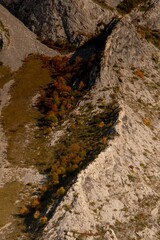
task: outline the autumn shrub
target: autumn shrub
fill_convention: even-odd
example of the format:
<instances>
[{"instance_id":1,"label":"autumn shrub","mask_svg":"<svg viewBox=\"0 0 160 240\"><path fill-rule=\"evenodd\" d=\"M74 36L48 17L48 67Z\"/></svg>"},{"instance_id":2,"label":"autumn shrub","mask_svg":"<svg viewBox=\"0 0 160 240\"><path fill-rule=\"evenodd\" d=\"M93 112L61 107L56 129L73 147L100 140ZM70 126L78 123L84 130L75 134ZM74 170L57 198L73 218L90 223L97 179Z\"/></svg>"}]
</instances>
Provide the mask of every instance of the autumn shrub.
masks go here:
<instances>
[{"instance_id":1,"label":"autumn shrub","mask_svg":"<svg viewBox=\"0 0 160 240\"><path fill-rule=\"evenodd\" d=\"M114 124L116 123L118 116L119 108L112 107L108 106L92 117L91 111L92 107L89 103L86 107L86 111L81 115L73 115L68 118L70 123L66 130L67 132L65 136L61 137L54 147L52 153L53 157L51 158L46 170L43 171L47 173L47 181L44 188L40 187L38 197L34 197L28 207L29 211L26 215L30 220L33 227L37 224L43 225L47 222L49 214L48 206L50 204L54 205L61 200L79 171L92 161L107 145L110 138L111 137L115 136ZM42 91L37 105L43 117L39 121L41 127L49 129L53 126L55 126L65 119L65 118L75 107L79 99L85 90L86 84L79 74L83 69L87 69L88 64L91 65L95 56L86 63L84 63L80 57L76 58L71 62L67 57L59 56L52 58L45 58L41 55L40 57L43 61L44 65L50 68L52 72L52 82ZM73 89L73 82L78 79L76 86Z\"/></svg>"},{"instance_id":2,"label":"autumn shrub","mask_svg":"<svg viewBox=\"0 0 160 240\"><path fill-rule=\"evenodd\" d=\"M58 122L64 119L69 112L74 108L85 87L85 83L80 79L77 89L73 89L72 86L73 80L79 70L84 65L90 64L94 61L95 55L89 59L88 63L84 63L80 57L76 57L74 61L70 62L69 58L62 56L56 56L52 58L47 58L41 55L40 58L43 62L45 66L50 67L52 72L52 76L53 82L51 83L42 91L38 101L38 107L42 114L45 116L41 118L41 125L46 126L54 126Z\"/></svg>"},{"instance_id":3,"label":"autumn shrub","mask_svg":"<svg viewBox=\"0 0 160 240\"><path fill-rule=\"evenodd\" d=\"M31 207L33 208L37 208L40 204L39 198L37 197L36 197L32 199L31 202Z\"/></svg>"},{"instance_id":4,"label":"autumn shrub","mask_svg":"<svg viewBox=\"0 0 160 240\"><path fill-rule=\"evenodd\" d=\"M147 127L151 127L152 123L151 125L151 120L147 118L143 118L143 122Z\"/></svg>"},{"instance_id":5,"label":"autumn shrub","mask_svg":"<svg viewBox=\"0 0 160 240\"><path fill-rule=\"evenodd\" d=\"M142 70L138 69L137 70L136 69L134 73L137 77L144 78L144 72Z\"/></svg>"},{"instance_id":6,"label":"autumn shrub","mask_svg":"<svg viewBox=\"0 0 160 240\"><path fill-rule=\"evenodd\" d=\"M57 196L63 196L65 194L65 190L64 187L60 187L57 191L57 193L56 191Z\"/></svg>"},{"instance_id":7,"label":"autumn shrub","mask_svg":"<svg viewBox=\"0 0 160 240\"><path fill-rule=\"evenodd\" d=\"M29 208L27 206L23 206L20 210L19 214L22 216L26 216L29 212Z\"/></svg>"},{"instance_id":8,"label":"autumn shrub","mask_svg":"<svg viewBox=\"0 0 160 240\"><path fill-rule=\"evenodd\" d=\"M89 112L85 111L84 115L78 115L72 116L71 122L71 126L68 126L66 135L61 137L60 139L54 147L53 152L53 158L50 162L47 168L48 177L45 185L39 188L39 195L33 198L27 208L22 211L22 215L26 218L32 219L30 224L34 227L36 223L39 226L44 226L47 222L49 218L48 211L49 213L48 206L53 205L60 201L63 197L72 183L76 176L78 172L95 159L95 158L107 145L110 138L115 136L114 126L118 118L119 108L111 108L109 107L93 116L92 115L90 110L90 106L87 107ZM72 127L73 123L76 127Z\"/></svg>"}]
</instances>

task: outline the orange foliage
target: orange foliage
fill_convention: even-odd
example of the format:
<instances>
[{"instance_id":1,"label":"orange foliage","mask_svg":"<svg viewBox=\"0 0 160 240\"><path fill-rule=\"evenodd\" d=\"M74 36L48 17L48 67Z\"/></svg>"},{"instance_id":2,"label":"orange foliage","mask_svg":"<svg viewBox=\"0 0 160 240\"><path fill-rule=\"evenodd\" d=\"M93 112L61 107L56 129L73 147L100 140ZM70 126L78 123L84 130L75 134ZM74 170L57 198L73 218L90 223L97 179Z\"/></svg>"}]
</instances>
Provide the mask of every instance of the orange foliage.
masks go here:
<instances>
[{"instance_id":1,"label":"orange foliage","mask_svg":"<svg viewBox=\"0 0 160 240\"><path fill-rule=\"evenodd\" d=\"M64 56L58 56L58 55L54 57L53 58L41 56L40 57L44 63L47 67L51 67L52 71L52 73L53 83L49 85L49 87L44 91L46 92L43 91L39 99L39 104L38 104L40 111L46 116L42 119L43 121L43 125L46 126L53 126L52 121L56 122L55 121L54 117L52 120L53 113L58 120L62 120L70 110L74 107L76 102L77 102L77 96L75 99L74 95L78 95L80 92L73 90L70 85L70 81L75 74L84 63L83 64L82 58L78 56L74 61L70 62L68 57ZM81 91L84 87L85 85L82 80L79 85L79 91Z\"/></svg>"},{"instance_id":2,"label":"orange foliage","mask_svg":"<svg viewBox=\"0 0 160 240\"><path fill-rule=\"evenodd\" d=\"M102 143L105 145L107 142L107 138L105 137L102 138Z\"/></svg>"},{"instance_id":3,"label":"orange foliage","mask_svg":"<svg viewBox=\"0 0 160 240\"><path fill-rule=\"evenodd\" d=\"M98 124L99 128L103 128L105 125L106 124L102 121Z\"/></svg>"},{"instance_id":4,"label":"orange foliage","mask_svg":"<svg viewBox=\"0 0 160 240\"><path fill-rule=\"evenodd\" d=\"M143 118L143 123L148 127L152 126L151 125L151 120L147 118Z\"/></svg>"},{"instance_id":5,"label":"orange foliage","mask_svg":"<svg viewBox=\"0 0 160 240\"><path fill-rule=\"evenodd\" d=\"M48 189L48 185L45 185L41 186L40 190L42 191L40 192L46 192Z\"/></svg>"},{"instance_id":6,"label":"orange foliage","mask_svg":"<svg viewBox=\"0 0 160 240\"><path fill-rule=\"evenodd\" d=\"M74 143L70 145L69 150L69 151L74 152L79 152L80 151L80 147L78 143Z\"/></svg>"},{"instance_id":7,"label":"orange foliage","mask_svg":"<svg viewBox=\"0 0 160 240\"><path fill-rule=\"evenodd\" d=\"M137 77L144 78L144 74L142 70L138 69L135 71L135 74Z\"/></svg>"},{"instance_id":8,"label":"orange foliage","mask_svg":"<svg viewBox=\"0 0 160 240\"><path fill-rule=\"evenodd\" d=\"M35 197L35 198L31 200L31 204L32 208L37 208L40 204L38 197Z\"/></svg>"},{"instance_id":9,"label":"orange foliage","mask_svg":"<svg viewBox=\"0 0 160 240\"><path fill-rule=\"evenodd\" d=\"M46 216L40 218L40 223L42 224L46 224L48 220Z\"/></svg>"},{"instance_id":10,"label":"orange foliage","mask_svg":"<svg viewBox=\"0 0 160 240\"><path fill-rule=\"evenodd\" d=\"M34 213L33 217L36 219L38 219L40 216L40 212L38 210Z\"/></svg>"},{"instance_id":11,"label":"orange foliage","mask_svg":"<svg viewBox=\"0 0 160 240\"><path fill-rule=\"evenodd\" d=\"M20 211L20 215L23 215L24 216L28 214L29 213L29 209L25 206L21 208Z\"/></svg>"},{"instance_id":12,"label":"orange foliage","mask_svg":"<svg viewBox=\"0 0 160 240\"><path fill-rule=\"evenodd\" d=\"M85 85L83 81L81 81L78 88L80 91L83 87L84 88Z\"/></svg>"}]
</instances>

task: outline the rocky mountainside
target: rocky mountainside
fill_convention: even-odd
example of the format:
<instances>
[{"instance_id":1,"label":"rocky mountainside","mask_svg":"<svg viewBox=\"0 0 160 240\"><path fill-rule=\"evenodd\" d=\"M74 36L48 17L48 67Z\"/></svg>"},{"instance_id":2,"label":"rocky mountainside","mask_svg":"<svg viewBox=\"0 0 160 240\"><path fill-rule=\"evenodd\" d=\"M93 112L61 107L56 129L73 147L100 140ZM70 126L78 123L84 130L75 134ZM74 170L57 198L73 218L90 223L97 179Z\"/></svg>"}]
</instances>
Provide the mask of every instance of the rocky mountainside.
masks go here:
<instances>
[{"instance_id":1,"label":"rocky mountainside","mask_svg":"<svg viewBox=\"0 0 160 240\"><path fill-rule=\"evenodd\" d=\"M85 1L86 0L74 1L61 1L57 0L29 1L28 0L24 1L18 0L20 1L0 1L1 2L10 9L12 13L22 21L28 27L34 32L43 40L47 40L58 46L65 45L77 46L82 44L87 40L94 36L101 26L101 25L106 24L109 20L115 13L107 8L107 12L102 6L91 0Z\"/></svg>"},{"instance_id":2,"label":"rocky mountainside","mask_svg":"<svg viewBox=\"0 0 160 240\"><path fill-rule=\"evenodd\" d=\"M55 55L55 51L49 49L39 42L31 32L6 10L1 5L0 12L2 41L9 39L7 44L1 50L1 61L5 64L1 66L0 99L1 99L2 133L0 159L2 164L1 171L3 175L1 182L0 197L9 195L7 188L14 192L13 181L19 190L9 207L14 206L14 211L7 212L8 219L3 216L0 222L0 239L76 240L160 240L160 192L159 188L160 176L160 93L160 1L136 1L125 0L121 2L115 0L93 1L89 0L73 1L16 1L0 1L4 5L26 25L42 39L50 42L57 50L57 42L70 52L70 44L75 44L76 50L67 56L60 55L52 58L46 56L50 54ZM18 32L18 37L23 30L26 35L22 33L24 41L30 41L33 48L28 47L23 51L25 44L22 40L22 56L13 55L17 62L29 53L34 52L38 43L38 54L43 52L43 56L33 55L27 59L16 73L11 73L5 65L12 67L12 56L10 48L19 52L17 41L11 41ZM24 218L24 224L21 219L16 220L12 213L17 214L18 210ZM19 173L23 170L25 174L30 171L30 176L25 178ZM9 175L12 170L18 176L16 180ZM13 34L9 34L12 30L12 20L15 24ZM43 117L39 118L38 107ZM17 108L21 109L22 114L18 114ZM35 83L30 87L30 81ZM8 62L3 57L7 56ZM36 119L40 119L39 125ZM15 116L12 109L16 112Z\"/></svg>"},{"instance_id":3,"label":"rocky mountainside","mask_svg":"<svg viewBox=\"0 0 160 240\"><path fill-rule=\"evenodd\" d=\"M11 66L10 67L14 70L15 70L20 67L22 61L28 54L33 53L39 53L43 54L52 55L52 56L56 54L56 51L54 51L41 44L37 39L37 36L35 35L25 27L23 23L19 21L12 15L1 5L0 8L0 30L2 49L0 53L0 61L3 61L5 65Z\"/></svg>"}]
</instances>

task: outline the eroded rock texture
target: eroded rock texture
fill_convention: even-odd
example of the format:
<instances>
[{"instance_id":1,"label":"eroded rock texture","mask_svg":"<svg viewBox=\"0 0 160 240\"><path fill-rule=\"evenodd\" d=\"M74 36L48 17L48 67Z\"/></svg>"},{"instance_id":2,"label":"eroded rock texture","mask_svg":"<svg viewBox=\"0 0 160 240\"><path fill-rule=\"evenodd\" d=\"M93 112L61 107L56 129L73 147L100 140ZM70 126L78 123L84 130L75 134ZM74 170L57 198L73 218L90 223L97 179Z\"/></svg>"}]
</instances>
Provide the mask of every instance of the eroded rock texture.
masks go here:
<instances>
[{"instance_id":1,"label":"eroded rock texture","mask_svg":"<svg viewBox=\"0 0 160 240\"><path fill-rule=\"evenodd\" d=\"M70 0L65 1L61 0L43 0L37 1L25 0L23 1L15 1L3 2L3 4L7 6L22 22L34 32L42 39L47 39L51 40L56 43L61 44L72 44L79 45L93 36L99 29L99 25L103 24L107 24L112 17L114 15L110 9L104 9L98 4L93 1L89 0Z\"/></svg>"},{"instance_id":2,"label":"eroded rock texture","mask_svg":"<svg viewBox=\"0 0 160 240\"><path fill-rule=\"evenodd\" d=\"M111 142L109 147L94 160L96 161L80 174L77 181L70 190L64 200L58 208L54 216L45 229L44 236L40 239L109 239L120 240L137 239L158 240L160 237L159 232L160 202L159 181L160 183L159 166L159 132L160 128L159 121L159 75L160 53L159 49L150 42L146 41L137 31L137 27L134 20L137 18L136 12L132 12L131 16L126 16L118 25L107 41L104 53L101 62L101 71L96 86L91 92L92 103L101 97L108 103L113 100L117 101L122 108L117 127L118 136ZM141 12L139 24L144 24L146 18L148 22L158 24L159 14L155 12L154 8L159 9L159 3L143 15ZM66 211L66 206L70 206L70 208Z\"/></svg>"},{"instance_id":3,"label":"eroded rock texture","mask_svg":"<svg viewBox=\"0 0 160 240\"><path fill-rule=\"evenodd\" d=\"M150 5L143 8L139 5L128 14L122 15L114 10L104 6L104 2L115 7L119 1L64 1L60 0L48 1L8 1L3 3L31 29L42 38L51 39L55 42L59 41L73 43L83 46L75 53L85 58L100 42L88 42L88 45L81 45L96 34L100 27L111 20L114 15L121 17L113 30L105 40L105 45L98 56L99 61L98 68L94 65L88 76L90 81L93 77L96 83L79 102L73 114L82 114L87 104L94 106L93 113L101 100L105 106L113 103L120 107L119 117L116 126L117 135L114 139L110 140L107 148L85 169L81 171L76 180L63 199L54 210L52 216L41 233L32 233L28 239L26 234L21 233L21 239L56 240L160 240L160 191L159 187L160 181L160 123L159 109L160 101L160 52L159 48L160 6L160 1L151 1ZM62 124L59 131L53 133L52 146L63 135L66 125ZM5 230L0 232L5 240L7 225Z\"/></svg>"}]
</instances>

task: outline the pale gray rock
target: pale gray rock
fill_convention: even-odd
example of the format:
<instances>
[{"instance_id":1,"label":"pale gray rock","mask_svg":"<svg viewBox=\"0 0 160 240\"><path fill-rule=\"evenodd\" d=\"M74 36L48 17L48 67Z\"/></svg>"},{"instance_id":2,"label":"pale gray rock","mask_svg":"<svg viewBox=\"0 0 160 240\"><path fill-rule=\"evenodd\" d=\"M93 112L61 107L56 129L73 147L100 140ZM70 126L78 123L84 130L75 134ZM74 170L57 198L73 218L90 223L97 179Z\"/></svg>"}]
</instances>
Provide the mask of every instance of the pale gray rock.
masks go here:
<instances>
[{"instance_id":1,"label":"pale gray rock","mask_svg":"<svg viewBox=\"0 0 160 240\"><path fill-rule=\"evenodd\" d=\"M51 49L42 44L37 40L37 36L27 28L24 25L24 24L17 19L6 9L0 4L0 33L2 37L3 45L2 51L0 53L0 61L11 68L12 70L16 70L22 65L22 61L26 57L31 53L44 54L49 56L53 56L57 54L57 52Z\"/></svg>"},{"instance_id":2,"label":"pale gray rock","mask_svg":"<svg viewBox=\"0 0 160 240\"><path fill-rule=\"evenodd\" d=\"M108 23L114 15L114 11L108 8L104 8L99 4L95 2L99 1L85 0L42 0L38 1L34 0L25 0L23 1L16 1L16 3L12 1L7 2L0 1L3 4L9 8L22 22L34 32L42 39L48 39L60 45L67 44L73 44L77 46L81 45L84 42L92 37L99 29L99 25Z\"/></svg>"},{"instance_id":3,"label":"pale gray rock","mask_svg":"<svg viewBox=\"0 0 160 240\"><path fill-rule=\"evenodd\" d=\"M53 217L49 222L45 229L41 240L60 240L69 239L74 240L78 239L93 240L97 239L116 240L140 239L151 240L159 240L160 236L159 216L160 206L160 192L159 188L160 178L160 166L159 162L160 158L160 138L159 134L160 130L159 118L160 90L159 80L160 72L160 51L154 45L147 41L138 34L137 29L131 16L126 15L119 23L106 42L105 50L101 62L101 68L100 75L95 86L90 93L90 99L91 103L96 105L97 99L102 98L108 103L114 100L118 102L121 108L119 119L116 129L119 135L111 142L109 147L97 157L93 163L80 173L76 182L68 192L66 196L57 209ZM156 19L157 17L150 11L148 22L152 20L153 14ZM72 206L70 211L65 210L66 205ZM141 77L137 71L144 74Z\"/></svg>"},{"instance_id":4,"label":"pale gray rock","mask_svg":"<svg viewBox=\"0 0 160 240\"><path fill-rule=\"evenodd\" d=\"M94 68L92 72L96 80L96 84L87 95L89 100L82 100L75 112L81 112L80 108L89 102L96 107L98 98L102 98L107 105L114 101L119 105L121 109L116 127L117 135L114 139L109 142L109 146L102 152L97 157L88 167L79 174L77 180L69 190L45 228L40 238L38 235L38 240L74 240L78 239L89 240L127 240L131 239L160 240L160 190L159 186L160 182L160 118L159 113L160 97L160 50L150 42L149 42L138 33L137 28L138 24L155 29L159 29L159 10L160 2L155 1L154 5L146 12L138 12L137 9L124 16L107 39L103 53L101 54L99 75ZM48 1L49 5L44 1L38 1L35 9L31 9L31 1L22 1L20 8L23 14L28 21L33 31L42 32L42 37L51 37L55 41L60 40L64 41L68 40L72 43L82 44L87 38L84 33L88 33L89 37L96 33L96 25L101 21L106 23L111 18L113 14L111 10L105 10L98 4L91 1L70 1L73 8L69 9L69 1ZM52 146L56 143L65 131L62 126L61 130L54 134L54 138L51 142ZM83 38L79 40L78 36L82 36ZM64 206L70 206L69 210ZM33 6L36 2L32 0ZM42 22L40 22L40 16L42 17ZM97 19L93 22L95 15ZM25 7L28 2L28 9ZM24 176L23 180L27 181ZM39 17L37 13L41 13Z\"/></svg>"}]
</instances>

